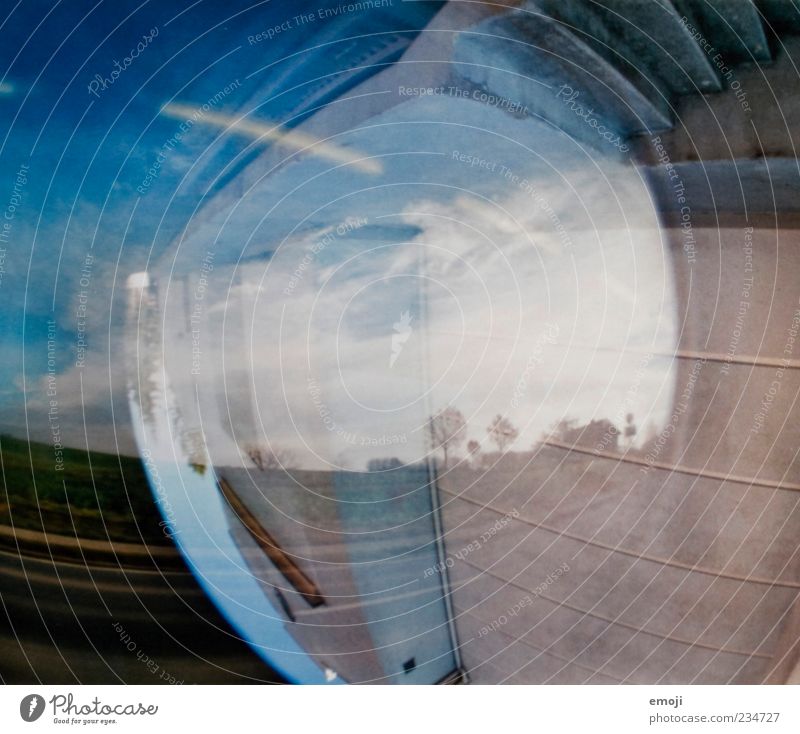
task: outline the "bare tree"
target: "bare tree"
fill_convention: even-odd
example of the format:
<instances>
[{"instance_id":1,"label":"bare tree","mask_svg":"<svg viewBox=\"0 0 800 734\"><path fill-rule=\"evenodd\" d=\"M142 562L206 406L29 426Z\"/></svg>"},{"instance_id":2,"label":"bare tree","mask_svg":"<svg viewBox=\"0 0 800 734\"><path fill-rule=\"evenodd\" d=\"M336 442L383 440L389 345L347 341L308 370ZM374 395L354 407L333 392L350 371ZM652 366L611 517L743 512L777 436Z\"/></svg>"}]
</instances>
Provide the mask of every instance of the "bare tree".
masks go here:
<instances>
[{"instance_id":1,"label":"bare tree","mask_svg":"<svg viewBox=\"0 0 800 734\"><path fill-rule=\"evenodd\" d=\"M467 444L467 449L468 455L473 466L477 463L478 459L478 455L480 452L480 443L476 440L472 439Z\"/></svg>"},{"instance_id":2,"label":"bare tree","mask_svg":"<svg viewBox=\"0 0 800 734\"><path fill-rule=\"evenodd\" d=\"M462 444L465 439L466 420L461 412L453 407L446 407L430 417L428 425L434 449L442 449L444 457L444 465L447 466L449 453Z\"/></svg>"},{"instance_id":3,"label":"bare tree","mask_svg":"<svg viewBox=\"0 0 800 734\"><path fill-rule=\"evenodd\" d=\"M519 432L507 418L498 414L492 421L487 430L489 437L498 447L501 453L505 452L506 448L515 442L519 435Z\"/></svg>"},{"instance_id":4,"label":"bare tree","mask_svg":"<svg viewBox=\"0 0 800 734\"><path fill-rule=\"evenodd\" d=\"M249 444L244 447L246 454L260 470L265 471L275 469L286 469L295 459L294 453L288 449L284 449L255 444Z\"/></svg>"},{"instance_id":5,"label":"bare tree","mask_svg":"<svg viewBox=\"0 0 800 734\"><path fill-rule=\"evenodd\" d=\"M624 430L624 435L626 447L630 448L634 441L637 431L637 427L634 421L634 417L633 413L626 413L626 424Z\"/></svg>"}]
</instances>

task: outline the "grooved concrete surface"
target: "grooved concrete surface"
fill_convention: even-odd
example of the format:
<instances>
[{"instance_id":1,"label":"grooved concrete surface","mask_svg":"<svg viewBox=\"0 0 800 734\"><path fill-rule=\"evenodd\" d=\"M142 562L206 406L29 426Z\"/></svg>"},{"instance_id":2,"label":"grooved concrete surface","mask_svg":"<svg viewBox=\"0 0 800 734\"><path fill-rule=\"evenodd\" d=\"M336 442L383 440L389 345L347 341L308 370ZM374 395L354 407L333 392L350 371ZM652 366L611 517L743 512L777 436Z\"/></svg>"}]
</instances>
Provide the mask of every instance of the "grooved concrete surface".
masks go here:
<instances>
[{"instance_id":1,"label":"grooved concrete surface","mask_svg":"<svg viewBox=\"0 0 800 734\"><path fill-rule=\"evenodd\" d=\"M528 454L510 453L490 472L460 467L442 476L444 519L453 601L464 662L473 683L556 683L757 683L777 678L791 656L798 625L792 608L800 591L798 491L763 484L798 483L799 344L792 342L798 326L798 230L696 230L697 250L694 262L688 262L680 230L670 231L682 330L679 351L718 354L698 368L696 359L681 359L676 373L673 427L649 444L649 456L698 471L696 476L545 445ZM764 481L760 484L700 476L706 469ZM746 320L737 324L738 302L747 300ZM553 572L564 564L570 569L553 580ZM648 454L643 446L631 456L640 460ZM743 297L743 286L752 275L753 285ZM691 398L684 398L685 385L692 383Z\"/></svg>"}]
</instances>

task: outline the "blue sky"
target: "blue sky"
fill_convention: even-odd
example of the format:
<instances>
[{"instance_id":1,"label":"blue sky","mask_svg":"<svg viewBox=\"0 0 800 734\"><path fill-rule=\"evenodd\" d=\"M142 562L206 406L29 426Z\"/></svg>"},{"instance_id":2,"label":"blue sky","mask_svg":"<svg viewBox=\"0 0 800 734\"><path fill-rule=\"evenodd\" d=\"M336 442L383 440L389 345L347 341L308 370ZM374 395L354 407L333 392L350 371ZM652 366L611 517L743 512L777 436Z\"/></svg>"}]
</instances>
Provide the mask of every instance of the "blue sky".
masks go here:
<instances>
[{"instance_id":1,"label":"blue sky","mask_svg":"<svg viewBox=\"0 0 800 734\"><path fill-rule=\"evenodd\" d=\"M0 431L45 438L46 428L37 412L37 395L29 395L26 421L22 391L24 357L26 386L33 390L47 368L42 343L49 317L58 321L58 371L63 372L76 356L76 315L84 260L89 251L95 256L88 285L86 378L91 385L82 402L94 402L92 414L101 421L88 427L93 448L135 450L125 422L125 397L118 371L108 369L109 356L120 349L117 340L124 311L112 299L129 273L141 270L179 235L188 220L225 181L231 181L264 147L243 136L223 135L216 128L196 123L181 135L181 121L159 113L165 104L177 102L198 107L212 99L209 111L230 114L245 106L255 107L259 118L295 125L305 107L326 101L319 84L308 81L353 65L375 41L336 41L383 27L401 30L397 35L410 41L414 34L402 31L416 27L436 7L436 2L366 14L352 13L315 21L314 32L295 27L257 42L248 40L271 28L297 26L293 18L302 11L339 5L332 2L201 2L184 0L169 2L22 2L5 21L4 43L0 49L0 209L5 212L20 164L29 165L29 177L13 220L0 289L0 341L4 357L0 365ZM66 376L61 393L67 421L77 421L76 382ZM178 133L181 139L170 147L144 197L136 192L167 142ZM112 441L108 430L113 403L119 435ZM98 75L109 83L92 95L88 86ZM82 444L82 430L65 434L71 443ZM131 53L146 35L152 37L134 58ZM356 83L359 77L333 78L346 86ZM328 42L333 44L311 53L306 48ZM124 69L112 79L116 60Z\"/></svg>"}]
</instances>

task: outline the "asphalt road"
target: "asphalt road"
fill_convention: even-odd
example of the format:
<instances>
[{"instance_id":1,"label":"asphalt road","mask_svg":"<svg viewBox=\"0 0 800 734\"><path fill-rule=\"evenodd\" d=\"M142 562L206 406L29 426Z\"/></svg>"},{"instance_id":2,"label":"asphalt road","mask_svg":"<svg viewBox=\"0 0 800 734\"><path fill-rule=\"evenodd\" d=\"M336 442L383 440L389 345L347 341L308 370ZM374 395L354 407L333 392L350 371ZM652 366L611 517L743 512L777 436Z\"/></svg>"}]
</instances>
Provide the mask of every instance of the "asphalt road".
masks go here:
<instances>
[{"instance_id":1,"label":"asphalt road","mask_svg":"<svg viewBox=\"0 0 800 734\"><path fill-rule=\"evenodd\" d=\"M0 682L7 684L109 684L113 683L166 684L178 681L195 684L276 683L281 679L240 640L203 593L179 559L171 561L168 572L140 566L133 570L99 565L84 565L66 560L52 560L0 550Z\"/></svg>"}]
</instances>

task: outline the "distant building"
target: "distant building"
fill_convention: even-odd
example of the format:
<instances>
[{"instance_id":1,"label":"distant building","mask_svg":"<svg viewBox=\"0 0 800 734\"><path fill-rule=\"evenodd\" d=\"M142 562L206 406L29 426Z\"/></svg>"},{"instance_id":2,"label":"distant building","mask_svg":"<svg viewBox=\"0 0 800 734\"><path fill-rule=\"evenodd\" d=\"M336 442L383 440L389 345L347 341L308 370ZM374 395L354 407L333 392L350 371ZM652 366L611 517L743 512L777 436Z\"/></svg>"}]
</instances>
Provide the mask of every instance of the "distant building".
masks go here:
<instances>
[{"instance_id":1,"label":"distant building","mask_svg":"<svg viewBox=\"0 0 800 734\"><path fill-rule=\"evenodd\" d=\"M604 418L597 420L593 420L584 425L564 430L559 437L561 441L578 446L614 453L619 450L619 442L620 430L609 420Z\"/></svg>"},{"instance_id":2,"label":"distant building","mask_svg":"<svg viewBox=\"0 0 800 734\"><path fill-rule=\"evenodd\" d=\"M367 470L370 472L386 471L399 468L403 466L402 462L397 457L393 457L389 458L370 459L367 465Z\"/></svg>"}]
</instances>

